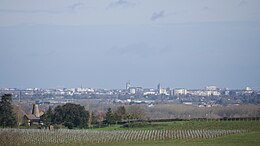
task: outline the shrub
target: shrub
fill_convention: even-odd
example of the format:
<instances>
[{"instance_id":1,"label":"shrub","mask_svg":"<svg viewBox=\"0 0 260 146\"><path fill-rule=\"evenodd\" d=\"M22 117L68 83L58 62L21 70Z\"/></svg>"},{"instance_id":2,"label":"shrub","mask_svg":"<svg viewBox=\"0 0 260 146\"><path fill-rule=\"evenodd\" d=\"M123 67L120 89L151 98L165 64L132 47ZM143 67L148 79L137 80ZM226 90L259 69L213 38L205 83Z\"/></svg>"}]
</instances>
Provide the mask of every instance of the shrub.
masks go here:
<instances>
[{"instance_id":1,"label":"shrub","mask_svg":"<svg viewBox=\"0 0 260 146\"><path fill-rule=\"evenodd\" d=\"M141 128L145 127L149 125L152 125L148 122L129 122L131 123L127 123L122 126L124 128Z\"/></svg>"}]
</instances>

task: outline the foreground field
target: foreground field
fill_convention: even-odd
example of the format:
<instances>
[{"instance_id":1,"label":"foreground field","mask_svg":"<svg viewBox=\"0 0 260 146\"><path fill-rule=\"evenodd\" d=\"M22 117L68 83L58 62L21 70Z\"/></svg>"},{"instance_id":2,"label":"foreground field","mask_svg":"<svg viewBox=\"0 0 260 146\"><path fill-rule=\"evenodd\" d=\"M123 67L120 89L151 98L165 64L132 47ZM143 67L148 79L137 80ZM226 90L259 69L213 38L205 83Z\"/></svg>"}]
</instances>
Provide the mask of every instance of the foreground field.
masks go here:
<instances>
[{"instance_id":1,"label":"foreground field","mask_svg":"<svg viewBox=\"0 0 260 146\"><path fill-rule=\"evenodd\" d=\"M241 130L139 130L137 131L133 130L111 131L99 131L77 130L65 130L67 129L49 131L49 130L25 129L2 129L0 132L2 144L7 145L15 145L19 144L24 145L49 144L53 144L57 143L68 144L79 143L77 144L94 143L106 143L121 142L144 141L170 140L179 139L185 140L194 139L207 139L214 138L227 135L237 134L245 132Z\"/></svg>"},{"instance_id":2,"label":"foreground field","mask_svg":"<svg viewBox=\"0 0 260 146\"><path fill-rule=\"evenodd\" d=\"M260 132L251 132L247 133L240 134L225 136L212 139L208 139L184 140L167 140L161 141L163 140L157 141L153 141L135 142L125 142L117 143L89 144L76 144L58 145L60 144L52 145L47 145L50 146L258 146L260 142Z\"/></svg>"},{"instance_id":3,"label":"foreground field","mask_svg":"<svg viewBox=\"0 0 260 146\"><path fill-rule=\"evenodd\" d=\"M195 140L175 140L157 141L137 142L123 143L102 144L97 144L92 146L258 146L260 143L260 132L250 132L252 133L248 133L233 135L226 136L212 139L202 140L201 139Z\"/></svg>"},{"instance_id":4,"label":"foreground field","mask_svg":"<svg viewBox=\"0 0 260 146\"><path fill-rule=\"evenodd\" d=\"M30 129L0 129L0 137L1 145L7 146L18 145L37 145L58 146L62 145L69 146L79 146L77 145L87 146L91 145L96 146L103 146L108 145L123 146L134 145L138 146L149 145L158 145L162 146L175 145L247 145L257 145L260 141L260 121L176 121L174 122L161 122L149 123L142 127L130 128L122 128L121 125L115 125L108 127L98 129L86 130L72 130L64 129L48 131L50 130Z\"/></svg>"},{"instance_id":5,"label":"foreground field","mask_svg":"<svg viewBox=\"0 0 260 146\"><path fill-rule=\"evenodd\" d=\"M183 130L195 130L199 129L210 130L237 130L256 131L260 131L260 121L255 120L251 121L207 121L203 120L205 121L184 121L164 122L153 122L142 127L130 128L132 130L160 130L164 129ZM125 130L128 128L122 128L122 125L113 125L109 127L99 128L95 128L92 130L105 131L121 130Z\"/></svg>"}]
</instances>

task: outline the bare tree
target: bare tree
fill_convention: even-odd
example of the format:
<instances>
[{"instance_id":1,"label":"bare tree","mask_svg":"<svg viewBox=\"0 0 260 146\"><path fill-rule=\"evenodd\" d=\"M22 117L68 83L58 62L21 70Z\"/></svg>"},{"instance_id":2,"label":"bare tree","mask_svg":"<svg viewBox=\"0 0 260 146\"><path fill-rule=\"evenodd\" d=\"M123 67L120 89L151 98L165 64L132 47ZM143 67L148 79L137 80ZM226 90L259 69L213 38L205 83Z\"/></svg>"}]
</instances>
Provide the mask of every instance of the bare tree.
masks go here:
<instances>
[{"instance_id":1,"label":"bare tree","mask_svg":"<svg viewBox=\"0 0 260 146\"><path fill-rule=\"evenodd\" d=\"M104 120L106 115L105 112L99 111L96 113L96 119L99 125L99 129L101 127L102 123Z\"/></svg>"},{"instance_id":2,"label":"bare tree","mask_svg":"<svg viewBox=\"0 0 260 146\"><path fill-rule=\"evenodd\" d=\"M128 114L128 119L137 120L144 120L146 117L144 111L141 107L137 105L132 105L134 106L130 106Z\"/></svg>"}]
</instances>

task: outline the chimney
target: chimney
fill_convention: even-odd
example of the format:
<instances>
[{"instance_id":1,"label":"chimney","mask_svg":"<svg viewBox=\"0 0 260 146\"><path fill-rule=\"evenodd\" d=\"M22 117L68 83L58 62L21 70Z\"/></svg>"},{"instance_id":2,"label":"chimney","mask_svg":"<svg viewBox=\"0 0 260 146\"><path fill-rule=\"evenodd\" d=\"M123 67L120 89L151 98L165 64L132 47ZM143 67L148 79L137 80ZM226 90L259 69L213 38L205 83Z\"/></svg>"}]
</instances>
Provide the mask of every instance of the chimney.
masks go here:
<instances>
[{"instance_id":1,"label":"chimney","mask_svg":"<svg viewBox=\"0 0 260 146\"><path fill-rule=\"evenodd\" d=\"M38 118L40 117L39 107L38 104L33 104L33 108L32 113L34 115Z\"/></svg>"}]
</instances>

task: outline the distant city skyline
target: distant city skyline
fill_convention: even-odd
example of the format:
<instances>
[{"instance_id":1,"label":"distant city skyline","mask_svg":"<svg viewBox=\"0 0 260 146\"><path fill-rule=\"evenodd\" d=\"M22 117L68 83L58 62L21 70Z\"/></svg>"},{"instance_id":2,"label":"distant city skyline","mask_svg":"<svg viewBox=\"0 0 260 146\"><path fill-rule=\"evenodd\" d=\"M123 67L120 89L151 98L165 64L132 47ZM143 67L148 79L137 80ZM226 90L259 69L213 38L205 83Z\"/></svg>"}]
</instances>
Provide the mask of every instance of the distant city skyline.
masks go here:
<instances>
[{"instance_id":1,"label":"distant city skyline","mask_svg":"<svg viewBox=\"0 0 260 146\"><path fill-rule=\"evenodd\" d=\"M55 0L36 1L32 0L21 1L17 0L0 0L0 88L9 87L25 88L30 87L46 88L67 87L87 87L111 89L119 89L124 88L127 81L134 85L145 87L155 87L159 83L165 87L178 88L180 87L194 89L202 88L208 85L213 85L235 89L241 89L247 86L260 89L260 0L214 0L210 1L200 0L109 0L92 1L88 0Z\"/></svg>"},{"instance_id":2,"label":"distant city skyline","mask_svg":"<svg viewBox=\"0 0 260 146\"><path fill-rule=\"evenodd\" d=\"M124 86L117 88L108 88L94 87L79 85L81 86L77 86L71 87L73 86L68 87L64 86L50 87L0 87L1 90L1 88L4 89L4 88L11 89L15 88L18 89L64 89L62 88L67 89L99 89L112 90L116 89L121 90L127 89L128 90L131 88L138 88L149 89L153 89L158 90L159 86L162 89L168 89L166 88L173 89L180 89L197 90L201 90L209 88L223 89L234 90L238 89L239 90L250 90L248 89L256 90L260 90L260 87L245 86L241 88L236 88L222 87L214 85L206 85L202 87L195 88L181 87L177 87L161 85L160 83L155 85L156 86L151 86L145 87L147 86L134 85L129 82L126 82L125 86Z\"/></svg>"}]
</instances>

